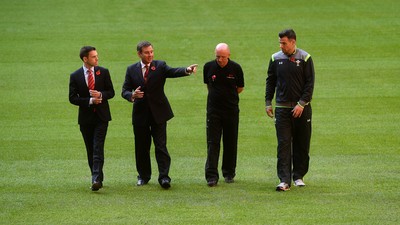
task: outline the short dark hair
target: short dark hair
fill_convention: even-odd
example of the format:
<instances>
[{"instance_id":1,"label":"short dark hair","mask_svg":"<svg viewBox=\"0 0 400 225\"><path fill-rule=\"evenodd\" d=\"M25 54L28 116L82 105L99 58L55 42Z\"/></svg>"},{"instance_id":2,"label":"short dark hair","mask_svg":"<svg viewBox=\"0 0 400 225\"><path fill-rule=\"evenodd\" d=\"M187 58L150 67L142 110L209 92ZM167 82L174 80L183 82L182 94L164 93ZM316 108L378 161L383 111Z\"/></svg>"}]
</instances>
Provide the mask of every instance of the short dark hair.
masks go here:
<instances>
[{"instance_id":1,"label":"short dark hair","mask_svg":"<svg viewBox=\"0 0 400 225\"><path fill-rule=\"evenodd\" d=\"M145 47L152 46L152 44L148 41L141 41L143 42L139 42L137 46L137 50L138 52L142 52L142 49Z\"/></svg>"},{"instance_id":2,"label":"short dark hair","mask_svg":"<svg viewBox=\"0 0 400 225\"><path fill-rule=\"evenodd\" d=\"M296 34L294 30L292 29L286 29L284 30L280 32L279 31L279 36L280 38L287 37L288 39L292 39L296 40Z\"/></svg>"},{"instance_id":3,"label":"short dark hair","mask_svg":"<svg viewBox=\"0 0 400 225\"><path fill-rule=\"evenodd\" d=\"M83 58L85 57L88 57L90 51L92 51L96 50L96 48L92 46L83 46L80 50L80 57L83 62Z\"/></svg>"}]
</instances>

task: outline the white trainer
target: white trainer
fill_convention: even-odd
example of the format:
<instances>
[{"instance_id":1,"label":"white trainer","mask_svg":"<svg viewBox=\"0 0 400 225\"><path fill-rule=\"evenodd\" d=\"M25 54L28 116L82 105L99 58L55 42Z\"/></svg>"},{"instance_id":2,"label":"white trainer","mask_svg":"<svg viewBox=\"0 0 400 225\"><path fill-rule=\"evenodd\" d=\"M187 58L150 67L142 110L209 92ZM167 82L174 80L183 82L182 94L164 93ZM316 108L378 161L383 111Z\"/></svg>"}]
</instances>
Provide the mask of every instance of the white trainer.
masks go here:
<instances>
[{"instance_id":1,"label":"white trainer","mask_svg":"<svg viewBox=\"0 0 400 225\"><path fill-rule=\"evenodd\" d=\"M285 182L281 182L281 183L277 185L276 190L277 191L288 191L290 190L290 186L286 183Z\"/></svg>"},{"instance_id":2,"label":"white trainer","mask_svg":"<svg viewBox=\"0 0 400 225\"><path fill-rule=\"evenodd\" d=\"M300 187L302 187L306 186L302 179L298 179L294 181L294 185Z\"/></svg>"}]
</instances>

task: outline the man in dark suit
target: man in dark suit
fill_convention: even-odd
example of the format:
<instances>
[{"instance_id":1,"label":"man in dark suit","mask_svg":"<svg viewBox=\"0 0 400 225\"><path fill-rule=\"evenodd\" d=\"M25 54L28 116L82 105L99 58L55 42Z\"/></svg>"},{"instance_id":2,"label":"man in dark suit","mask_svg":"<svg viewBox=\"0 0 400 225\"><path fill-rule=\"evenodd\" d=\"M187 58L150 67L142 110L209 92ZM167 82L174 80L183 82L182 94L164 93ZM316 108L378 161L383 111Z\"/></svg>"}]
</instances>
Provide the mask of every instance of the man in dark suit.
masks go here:
<instances>
[{"instance_id":1,"label":"man in dark suit","mask_svg":"<svg viewBox=\"0 0 400 225\"><path fill-rule=\"evenodd\" d=\"M167 138L166 132L167 126L167 121L174 116L170 105L164 91L164 85L167 78L173 78L186 76L196 72L197 64L192 65L186 68L182 67L176 68L172 68L167 65L165 61L157 60L153 60L154 56L152 44L146 40L137 44L137 53L141 61L131 65L127 69L124 83L122 89L122 97L133 103L132 120L135 144L135 151L136 167L139 175L137 185L140 186L147 184L151 178L151 169L150 150L152 137L155 147L155 152L159 174L158 181L162 188L166 189L170 188L171 179L169 176L169 171L171 159L166 146Z\"/></svg>"},{"instance_id":2,"label":"man in dark suit","mask_svg":"<svg viewBox=\"0 0 400 225\"><path fill-rule=\"evenodd\" d=\"M86 147L88 163L91 171L92 179L91 191L96 191L103 187L104 145L109 121L111 121L111 115L109 107L108 100L114 97L115 93L108 69L98 66L98 55L96 49L91 46L83 46L80 51L80 57L84 63L82 67L77 70L70 75L69 90L69 99L70 103L79 106L79 110L78 121L80 128Z\"/></svg>"}]
</instances>

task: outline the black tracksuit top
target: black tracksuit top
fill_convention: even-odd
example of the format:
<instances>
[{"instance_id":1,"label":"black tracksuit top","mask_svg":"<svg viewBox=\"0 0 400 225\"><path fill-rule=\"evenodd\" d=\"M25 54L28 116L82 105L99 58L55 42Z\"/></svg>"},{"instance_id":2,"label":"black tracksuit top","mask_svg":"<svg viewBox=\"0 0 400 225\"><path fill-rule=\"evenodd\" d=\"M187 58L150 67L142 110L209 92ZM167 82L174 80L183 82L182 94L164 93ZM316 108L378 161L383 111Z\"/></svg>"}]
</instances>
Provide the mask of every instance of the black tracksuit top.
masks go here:
<instances>
[{"instance_id":1,"label":"black tracksuit top","mask_svg":"<svg viewBox=\"0 0 400 225\"><path fill-rule=\"evenodd\" d=\"M315 75L313 63L311 56L303 50L297 48L294 54L290 56L286 55L281 51L273 54L269 62L268 75L266 79L266 86L265 101L267 106L271 104L273 98L276 91L276 102L281 103L298 102L303 106L307 104L311 101L313 92Z\"/></svg>"}]
</instances>

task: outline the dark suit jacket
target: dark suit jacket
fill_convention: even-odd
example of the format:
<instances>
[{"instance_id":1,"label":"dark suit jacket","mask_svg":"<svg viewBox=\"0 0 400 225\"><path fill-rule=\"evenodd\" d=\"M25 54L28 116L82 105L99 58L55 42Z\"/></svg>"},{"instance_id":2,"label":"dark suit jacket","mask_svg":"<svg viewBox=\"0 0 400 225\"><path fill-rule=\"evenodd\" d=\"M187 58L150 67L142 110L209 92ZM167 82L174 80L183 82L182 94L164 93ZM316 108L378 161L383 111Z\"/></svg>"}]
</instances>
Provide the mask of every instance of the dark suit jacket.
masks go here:
<instances>
[{"instance_id":1,"label":"dark suit jacket","mask_svg":"<svg viewBox=\"0 0 400 225\"><path fill-rule=\"evenodd\" d=\"M132 92L141 85L141 91L144 91L144 97L140 99L135 99L133 106L132 117L132 124L143 125L148 124L148 116L152 115L155 122L158 124L166 122L174 116L170 105L164 91L164 86L167 78L173 78L185 76L188 76L185 71L186 68L181 67L179 68L172 68L167 65L165 61L153 60L149 69L147 84L145 86L140 62L130 65L127 69L124 83L122 89L122 97L129 101L131 101Z\"/></svg>"},{"instance_id":2,"label":"dark suit jacket","mask_svg":"<svg viewBox=\"0 0 400 225\"><path fill-rule=\"evenodd\" d=\"M74 72L70 75L69 92L69 99L70 103L74 104L79 106L79 110L78 121L79 124L91 124L96 123L94 114L97 114L100 119L105 122L111 120L111 115L109 107L108 100L114 97L115 93L111 79L108 69L102 67L94 66L95 90L102 92L102 103L95 105L96 104L89 105L90 96L89 91L85 79L83 67Z\"/></svg>"}]
</instances>

